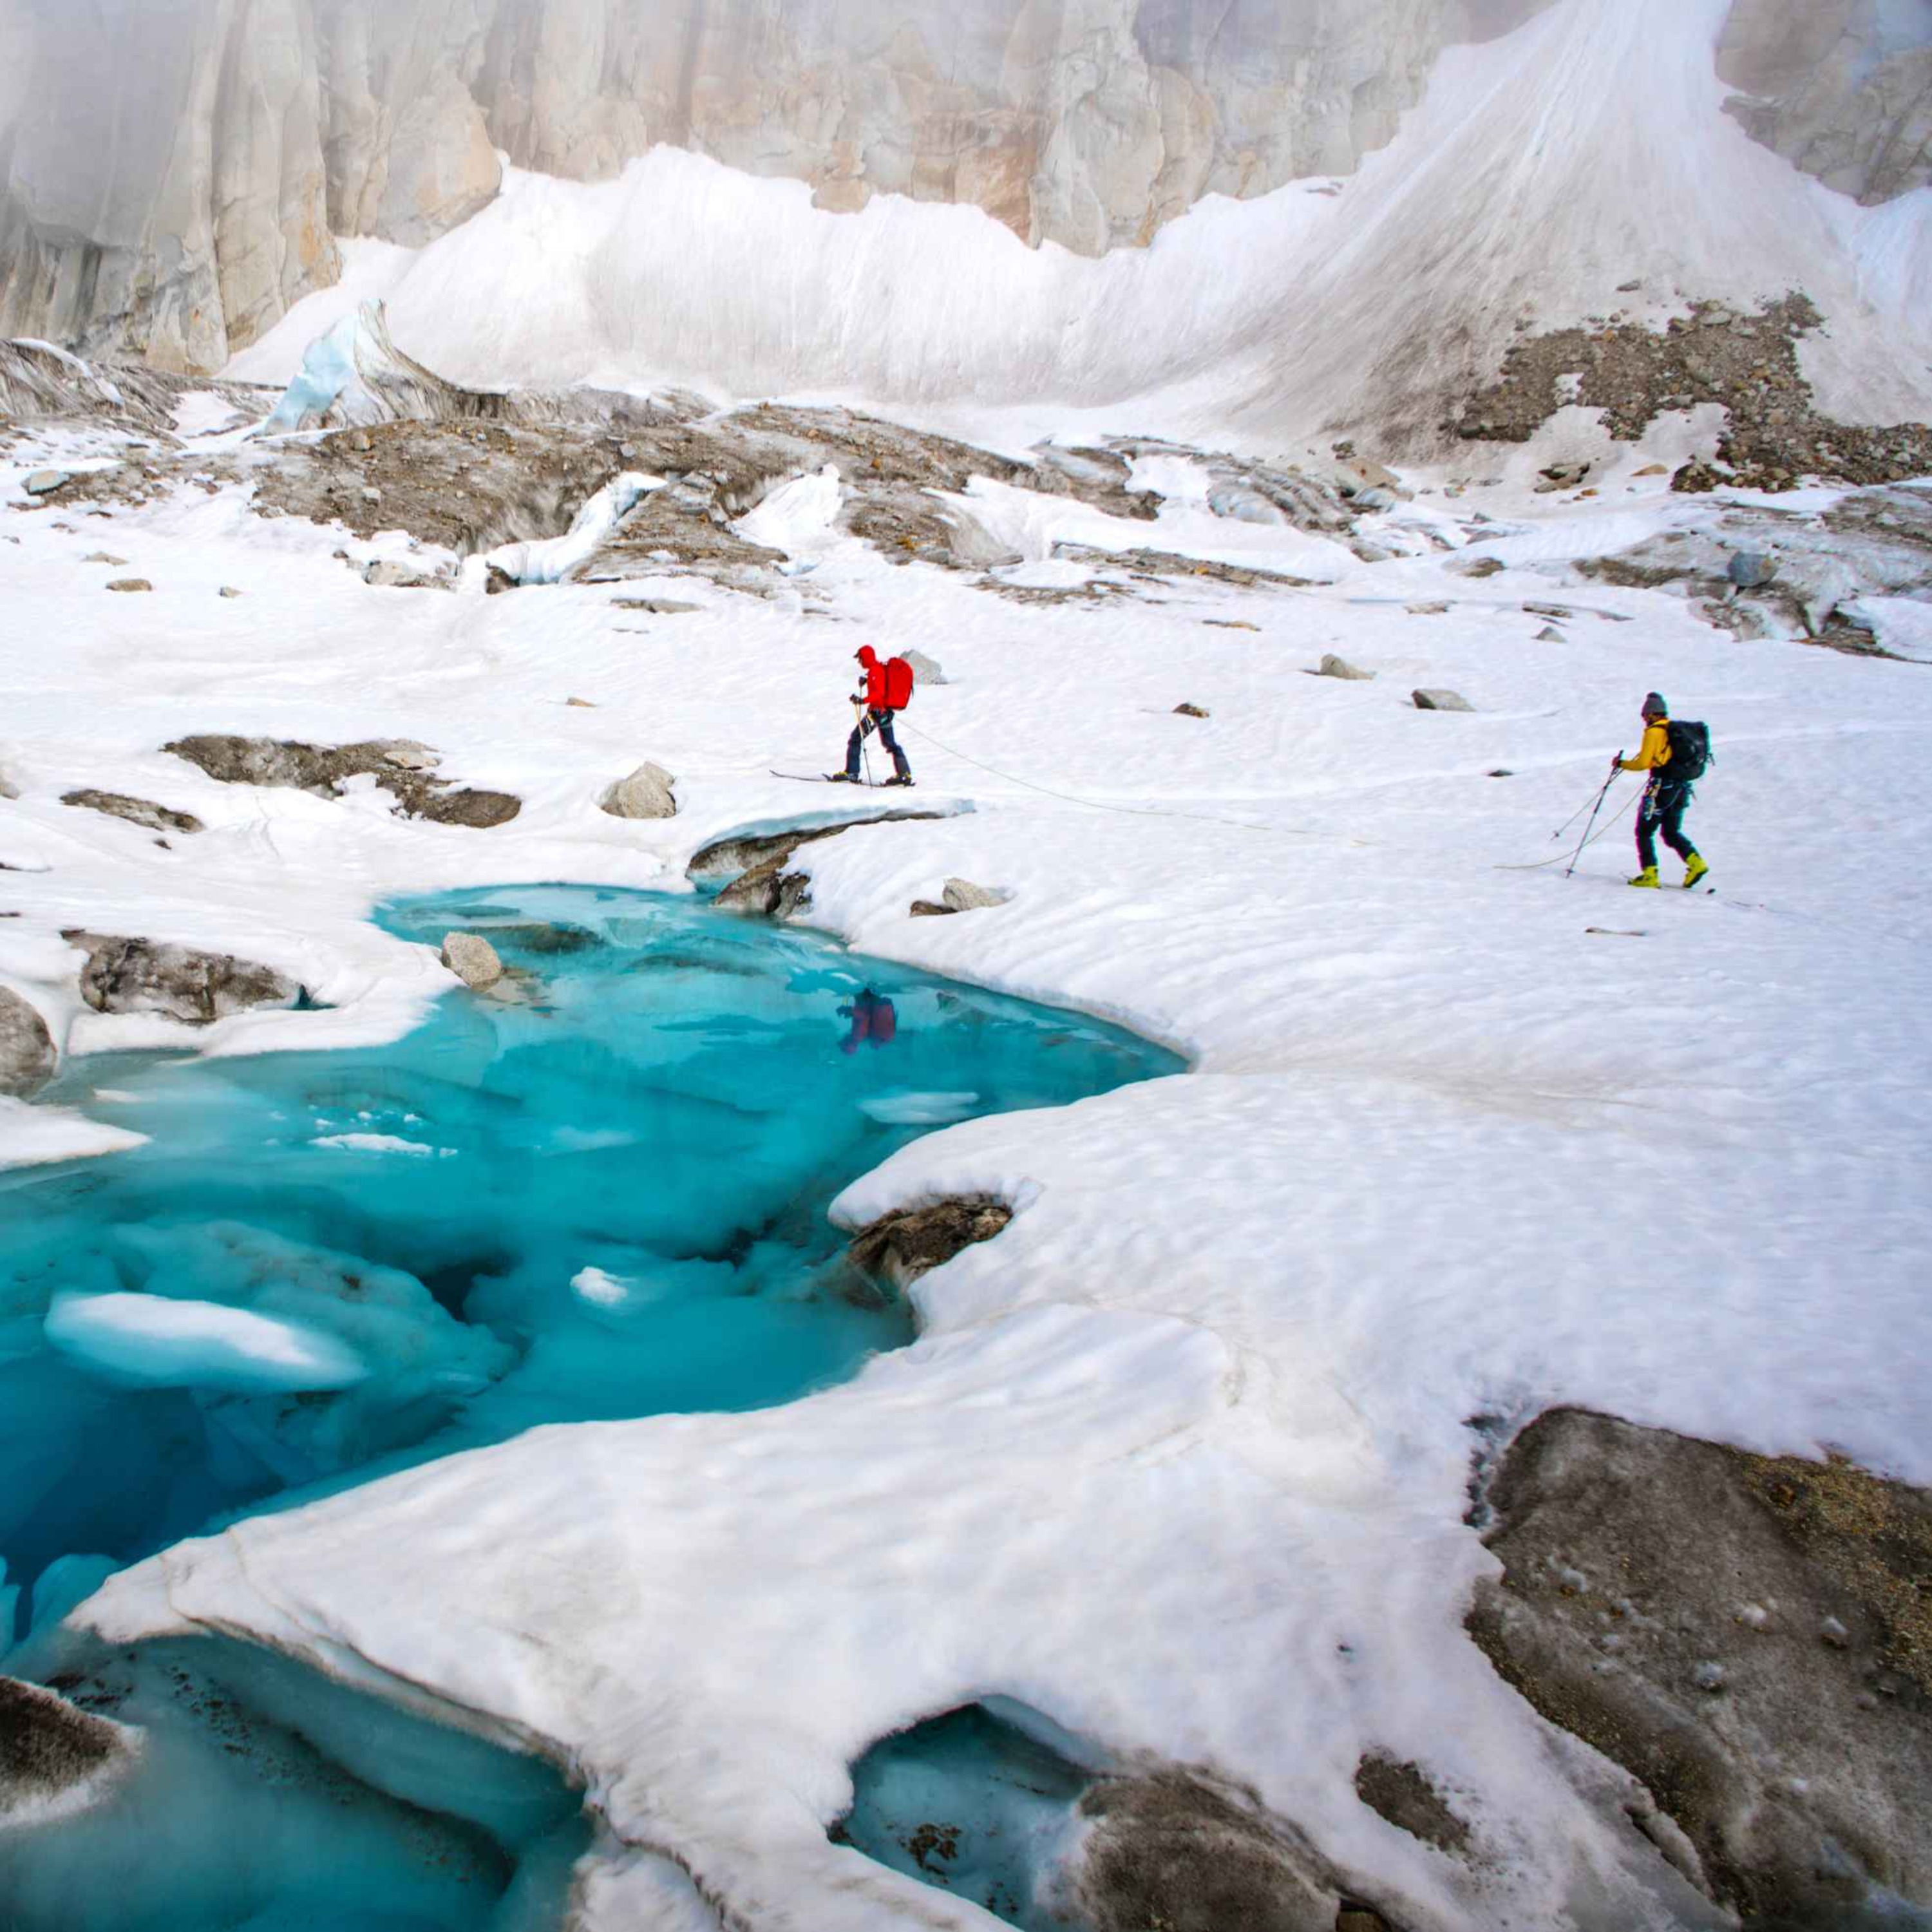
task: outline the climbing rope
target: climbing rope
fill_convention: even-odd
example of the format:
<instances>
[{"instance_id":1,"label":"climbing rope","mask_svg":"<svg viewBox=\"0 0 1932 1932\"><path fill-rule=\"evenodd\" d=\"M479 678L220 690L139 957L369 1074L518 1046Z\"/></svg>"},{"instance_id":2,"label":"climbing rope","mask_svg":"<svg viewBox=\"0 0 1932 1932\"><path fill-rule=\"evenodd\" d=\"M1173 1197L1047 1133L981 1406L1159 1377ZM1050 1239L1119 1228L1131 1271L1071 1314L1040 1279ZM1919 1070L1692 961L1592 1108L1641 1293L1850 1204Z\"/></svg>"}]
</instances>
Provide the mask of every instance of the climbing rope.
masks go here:
<instances>
[{"instance_id":1,"label":"climbing rope","mask_svg":"<svg viewBox=\"0 0 1932 1932\"><path fill-rule=\"evenodd\" d=\"M1579 855L1619 828L1634 806L1640 802L1642 795L1641 792L1600 830L1586 840L1579 849ZM1513 872L1538 870L1564 862L1572 855L1561 852L1552 858L1528 865L1496 866L1492 868Z\"/></svg>"},{"instance_id":2,"label":"climbing rope","mask_svg":"<svg viewBox=\"0 0 1932 1932\"><path fill-rule=\"evenodd\" d=\"M1318 837L1328 836L1304 828L1280 827L1162 808L1138 808L1082 798L1030 782L986 764L941 742L904 721L902 712L896 722L898 729L909 732L934 748L1004 782L1087 809L1124 815L1158 817L1265 834Z\"/></svg>"}]
</instances>

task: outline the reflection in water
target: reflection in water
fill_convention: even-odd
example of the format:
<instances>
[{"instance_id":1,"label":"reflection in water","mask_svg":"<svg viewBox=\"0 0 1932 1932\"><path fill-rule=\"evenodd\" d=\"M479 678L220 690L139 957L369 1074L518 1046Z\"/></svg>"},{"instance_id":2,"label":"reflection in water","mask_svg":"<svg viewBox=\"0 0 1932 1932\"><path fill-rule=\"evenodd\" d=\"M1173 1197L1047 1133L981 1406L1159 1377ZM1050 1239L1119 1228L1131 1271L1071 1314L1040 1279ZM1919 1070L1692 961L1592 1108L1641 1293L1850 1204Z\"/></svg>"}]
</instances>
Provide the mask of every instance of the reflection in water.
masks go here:
<instances>
[{"instance_id":1,"label":"reflection in water","mask_svg":"<svg viewBox=\"0 0 1932 1932\"><path fill-rule=\"evenodd\" d=\"M842 1043L842 1050L848 1054L856 1053L861 1044L879 1048L894 1043L897 1037L898 1026L896 1010L892 999L881 997L868 986L856 997L850 1004L838 1008L838 1017L849 1020L848 1032Z\"/></svg>"},{"instance_id":2,"label":"reflection in water","mask_svg":"<svg viewBox=\"0 0 1932 1932\"><path fill-rule=\"evenodd\" d=\"M102 1160L0 1178L0 1648L109 1569L236 1514L551 1422L768 1406L850 1374L868 1354L910 1339L905 1307L854 1286L825 1206L841 1187L925 1130L968 1116L1061 1103L1177 1068L1172 1057L1112 1028L865 962L814 936L721 918L693 899L543 886L402 903L383 915L392 931L434 944L458 926L487 934L513 971L504 1000L452 992L410 1038L381 1048L196 1062L133 1056L72 1067L55 1096L153 1136L149 1145Z\"/></svg>"}]
</instances>

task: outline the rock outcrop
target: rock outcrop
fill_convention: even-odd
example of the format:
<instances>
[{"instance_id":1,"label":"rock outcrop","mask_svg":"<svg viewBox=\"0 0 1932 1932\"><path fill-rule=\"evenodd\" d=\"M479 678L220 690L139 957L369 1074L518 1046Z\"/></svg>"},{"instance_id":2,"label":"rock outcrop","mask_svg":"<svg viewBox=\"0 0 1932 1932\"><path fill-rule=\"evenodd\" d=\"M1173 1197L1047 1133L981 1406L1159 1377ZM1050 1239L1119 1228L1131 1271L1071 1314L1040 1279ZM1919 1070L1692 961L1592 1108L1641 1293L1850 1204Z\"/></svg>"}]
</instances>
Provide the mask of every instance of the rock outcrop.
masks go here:
<instances>
[{"instance_id":1,"label":"rock outcrop","mask_svg":"<svg viewBox=\"0 0 1932 1932\"><path fill-rule=\"evenodd\" d=\"M1640 1787L1627 1807L1634 1823L1694 1885L1750 1922L1820 1927L1850 1924L1874 1884L1922 1908L1932 1901L1932 1854L1923 1827L1932 1799L1932 1497L1843 1462L1764 1458L1585 1412L1559 1409L1540 1417L1515 1440L1480 1496L1489 1545L1506 1566L1502 1581L1480 1585L1468 1626L1500 1673L1545 1716L1624 1768Z\"/></svg>"},{"instance_id":2,"label":"rock outcrop","mask_svg":"<svg viewBox=\"0 0 1932 1932\"><path fill-rule=\"evenodd\" d=\"M127 821L148 831L193 835L206 829L199 818L137 797L85 788L64 794L61 802L68 806L92 810Z\"/></svg>"},{"instance_id":3,"label":"rock outcrop","mask_svg":"<svg viewBox=\"0 0 1932 1932\"><path fill-rule=\"evenodd\" d=\"M210 776L224 782L291 786L322 797L339 798L344 780L366 775L396 799L398 814L441 824L487 829L505 824L519 815L522 801L507 792L452 788L453 782L434 776L440 757L428 747L411 740L364 741L336 747L224 734L200 734L170 742L162 748L195 764Z\"/></svg>"},{"instance_id":4,"label":"rock outcrop","mask_svg":"<svg viewBox=\"0 0 1932 1932\"><path fill-rule=\"evenodd\" d=\"M112 1014L156 1014L191 1025L206 1025L255 1006L292 1005L302 995L297 983L272 968L251 962L148 940L69 930L62 935L88 955L79 980L82 997L95 1012Z\"/></svg>"},{"instance_id":5,"label":"rock outcrop","mask_svg":"<svg viewBox=\"0 0 1932 1932\"><path fill-rule=\"evenodd\" d=\"M37 1008L11 989L0 985L0 1096L27 1099L52 1080L58 1066L58 1053L46 1023Z\"/></svg>"},{"instance_id":6,"label":"rock outcrop","mask_svg":"<svg viewBox=\"0 0 1932 1932\"><path fill-rule=\"evenodd\" d=\"M670 142L751 172L807 181L821 207L856 210L879 191L979 206L1032 243L1052 240L1088 254L1143 242L1206 194L1253 196L1296 179L1348 172L1392 136L1448 42L1500 31L1548 0L1283 0L1267 8L1191 0L1100 0L1084 7L968 0L950 8L814 4L746 13L727 0L184 0L173 7L86 10L10 0L0 10L0 332L130 352L163 369L213 370L340 270L333 235L368 234L418 246L468 218L496 193L500 148L518 165L577 180L608 179L655 143Z\"/></svg>"},{"instance_id":7,"label":"rock outcrop","mask_svg":"<svg viewBox=\"0 0 1932 1932\"><path fill-rule=\"evenodd\" d=\"M1809 0L1796 7L1784 0L1736 0L1718 48L1718 75L1740 91L1726 106L1753 136L1832 187L1868 206L1886 202L1932 182L1932 46L1925 44L1924 10L1887 6L1885 0Z\"/></svg>"},{"instance_id":8,"label":"rock outcrop","mask_svg":"<svg viewBox=\"0 0 1932 1932\"><path fill-rule=\"evenodd\" d=\"M1012 1211L1004 1202L988 1196L961 1196L889 1214L855 1234L848 1249L851 1261L865 1273L886 1278L902 1290L972 1245L992 1239L1012 1222Z\"/></svg>"}]
</instances>

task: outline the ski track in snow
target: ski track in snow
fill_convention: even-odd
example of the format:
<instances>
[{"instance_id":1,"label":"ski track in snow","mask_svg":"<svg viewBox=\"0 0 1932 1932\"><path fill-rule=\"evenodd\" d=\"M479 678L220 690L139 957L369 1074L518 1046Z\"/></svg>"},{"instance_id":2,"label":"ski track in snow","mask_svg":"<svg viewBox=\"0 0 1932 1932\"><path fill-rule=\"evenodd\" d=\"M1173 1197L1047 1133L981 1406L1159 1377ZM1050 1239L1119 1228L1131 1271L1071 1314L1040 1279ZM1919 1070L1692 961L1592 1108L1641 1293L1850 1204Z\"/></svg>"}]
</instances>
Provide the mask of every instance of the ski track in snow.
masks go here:
<instances>
[{"instance_id":1,"label":"ski track in snow","mask_svg":"<svg viewBox=\"0 0 1932 1932\"><path fill-rule=\"evenodd\" d=\"M141 1046L241 1054L394 1039L454 986L434 956L365 923L388 895L550 878L680 890L689 854L723 832L813 816L780 772L836 766L856 644L918 645L946 667L904 721L922 806L974 808L805 848L817 922L868 952L1121 1021L1188 1052L1193 1071L1057 1112L942 1126L847 1192L843 1220L962 1190L1013 1202L1013 1225L918 1285L922 1339L836 1389L773 1412L550 1429L179 1547L116 1580L79 1615L116 1640L216 1624L406 1698L418 1686L578 1769L623 1846L586 1881L589 1924L706 1924L716 1909L768 1928L987 1928L988 1915L826 1842L856 1755L884 1733L980 1695L1008 1694L1113 1750L1211 1766L1246 1784L1418 1927L1553 1923L1585 1869L1618 1886L1616 1833L1550 1773L1544 1730L1461 1634L1468 1588L1493 1562L1462 1520L1476 1415L1514 1421L1566 1401L1773 1452L1844 1451L1924 1483L1932 1050L1924 995L1927 671L1713 632L1667 596L1574 584L1568 562L1713 514L1634 475L1688 430L1619 452L1593 504L1530 495L1547 442L1510 454L1496 489L1420 498L1364 528L1424 554L1368 567L1325 539L1227 521L1184 500L1148 526L978 482L973 509L1028 557L1016 582L1076 578L1053 542L1162 548L1334 580L1307 592L1175 581L1136 600L1026 607L838 536L824 476L773 494L754 528L814 566L764 602L672 577L495 597L375 589L329 556L340 535L188 489L146 511L5 516L0 767L22 794L1 814L0 974L34 1000L73 1055ZM1108 412L1108 429L1170 428L1277 377L1280 421L1357 382L1414 313L1388 298L1424 216L1390 148L1340 196L1204 206L1139 256L1027 256L974 212L880 202L856 218L663 152L592 190L521 178L477 223L418 256L360 261L408 350L458 377L830 384L825 348L852 388L995 442L1092 429L1101 396L1168 385L1161 412ZM1535 110L1535 160L1496 171L1437 122L1530 112L1452 56L1416 124L1443 146L1430 231L1521 222L1497 297L1614 307L1614 221L1700 224L1677 248L1781 292L1793 260L1901 306L1926 286L1922 204L1850 211L1744 140L1686 53L1715 0L1559 8L1510 45L1564 86ZM1589 800L1651 687L1712 725L1720 757L1690 819L1720 896L1630 894L1622 825L1565 880L1552 831ZM340 801L217 784L158 746L198 730L429 741L458 781L517 792L522 816L490 832L404 822L366 786ZM327 1010L244 1015L198 1033L81 1007L72 926L234 951L296 976ZM1437 1856L1356 1801L1353 1769L1366 1748L1427 1761L1501 1858L1480 1871ZM1652 156L1585 181L1593 88L1697 128L1696 204L1653 218ZM105 1154L129 1138L70 1112L0 1102L0 1162ZM170 842L58 801L83 784L156 798L209 828ZM626 824L596 809L602 788L649 758L678 774L679 818ZM1852 331L1809 352L1820 380L1884 414L1900 394ZM1334 350L1289 373L1282 345L1350 278L1364 306L1329 318ZM87 440L43 434L0 458L0 501L43 463L85 460ZM954 874L1008 890L1006 904L944 920L907 916ZM828 254L779 340L765 280ZM1426 533L1508 566L1480 585L1449 573ZM292 318L245 370L266 376L316 332ZM1923 643L1923 605L1872 608L1889 638ZM612 605L655 591L703 608L649 622ZM1377 672L1372 683L1304 676L1328 650ZM1348 242L1304 286L1284 266L1338 234ZM1410 690L1459 689L1474 715L1418 713ZM156 589L110 597L101 547ZM1575 192L1574 224L1539 228L1540 196ZM670 272L701 250L730 298ZM1571 608L1554 644L1525 600Z\"/></svg>"}]
</instances>

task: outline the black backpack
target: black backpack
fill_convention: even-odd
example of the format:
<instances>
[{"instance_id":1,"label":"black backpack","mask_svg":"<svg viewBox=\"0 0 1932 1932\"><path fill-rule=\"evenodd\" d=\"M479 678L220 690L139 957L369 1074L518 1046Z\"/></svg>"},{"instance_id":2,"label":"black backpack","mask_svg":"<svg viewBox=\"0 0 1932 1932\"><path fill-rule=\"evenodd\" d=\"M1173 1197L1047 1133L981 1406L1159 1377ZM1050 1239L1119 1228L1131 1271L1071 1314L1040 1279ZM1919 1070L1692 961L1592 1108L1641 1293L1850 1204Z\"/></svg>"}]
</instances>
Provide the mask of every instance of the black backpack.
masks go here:
<instances>
[{"instance_id":1,"label":"black backpack","mask_svg":"<svg viewBox=\"0 0 1932 1932\"><path fill-rule=\"evenodd\" d=\"M1665 772L1672 782L1693 783L1703 777L1713 760L1708 725L1699 722L1671 720L1667 722L1666 729L1671 756Z\"/></svg>"}]
</instances>

